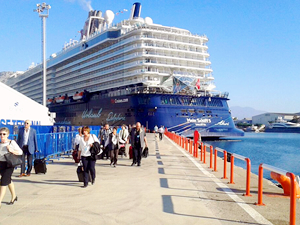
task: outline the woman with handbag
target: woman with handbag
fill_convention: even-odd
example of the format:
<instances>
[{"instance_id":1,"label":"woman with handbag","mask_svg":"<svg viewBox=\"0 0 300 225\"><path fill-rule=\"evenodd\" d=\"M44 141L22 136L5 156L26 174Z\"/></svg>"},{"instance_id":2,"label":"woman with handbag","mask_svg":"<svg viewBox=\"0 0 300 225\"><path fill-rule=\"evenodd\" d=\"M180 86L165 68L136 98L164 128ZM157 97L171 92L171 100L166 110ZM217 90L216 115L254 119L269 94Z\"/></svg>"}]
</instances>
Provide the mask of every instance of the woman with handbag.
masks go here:
<instances>
[{"instance_id":1,"label":"woman with handbag","mask_svg":"<svg viewBox=\"0 0 300 225\"><path fill-rule=\"evenodd\" d=\"M81 159L83 165L84 175L84 184L83 188L85 188L88 186L89 176L89 172L91 175L92 179L91 183L94 184L95 180L95 173L96 175L95 166L96 160L91 157L91 154L90 149L93 145L94 141L100 143L99 139L95 136L97 135L90 134L90 129L88 126L84 126L82 129L83 136L80 140L79 147L78 155L78 159L82 158Z\"/></svg>"},{"instance_id":2,"label":"woman with handbag","mask_svg":"<svg viewBox=\"0 0 300 225\"><path fill-rule=\"evenodd\" d=\"M8 139L9 133L9 129L5 127L1 127L3 128L0 128L0 136L1 140L0 147L0 173L1 177L0 184L0 209L1 207L1 203L4 197L6 191L6 187L7 185L11 194L11 201L6 204L10 205L14 204L14 202L18 200L18 199L16 195L14 185L11 179L12 174L14 170L14 167L9 165L8 159L12 156L15 155L21 155L24 153L23 152L16 142L14 140L10 140ZM14 155L9 155L12 154Z\"/></svg>"}]
</instances>

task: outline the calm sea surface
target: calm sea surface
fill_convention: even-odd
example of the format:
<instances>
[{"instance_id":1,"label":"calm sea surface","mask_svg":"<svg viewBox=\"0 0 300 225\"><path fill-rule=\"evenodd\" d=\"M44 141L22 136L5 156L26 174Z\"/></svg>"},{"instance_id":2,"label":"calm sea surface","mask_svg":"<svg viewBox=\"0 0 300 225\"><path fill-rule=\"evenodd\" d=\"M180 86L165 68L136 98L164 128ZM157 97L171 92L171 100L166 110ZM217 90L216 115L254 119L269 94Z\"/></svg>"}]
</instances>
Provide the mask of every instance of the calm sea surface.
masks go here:
<instances>
[{"instance_id":1,"label":"calm sea surface","mask_svg":"<svg viewBox=\"0 0 300 225\"><path fill-rule=\"evenodd\" d=\"M229 138L225 138L221 140L215 141L206 141L204 142L211 145L214 147L218 147L232 153L236 153L246 157L250 158L251 162L251 171L256 174L258 174L258 166L262 163L268 164L282 169L287 171L292 172L297 175L300 175L300 134L278 133L245 133L244 137ZM235 159L235 165L246 168L246 163L238 159ZM269 178L270 176L268 171L264 170L264 177Z\"/></svg>"}]
</instances>

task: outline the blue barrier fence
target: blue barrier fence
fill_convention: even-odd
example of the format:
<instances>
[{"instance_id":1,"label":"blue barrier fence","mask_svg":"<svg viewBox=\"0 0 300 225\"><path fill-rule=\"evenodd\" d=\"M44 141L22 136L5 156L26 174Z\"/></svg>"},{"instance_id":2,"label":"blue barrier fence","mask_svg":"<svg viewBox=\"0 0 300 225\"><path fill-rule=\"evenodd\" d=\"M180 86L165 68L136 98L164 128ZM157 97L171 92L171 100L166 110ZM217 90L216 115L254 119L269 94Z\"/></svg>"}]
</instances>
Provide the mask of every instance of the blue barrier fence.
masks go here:
<instances>
[{"instance_id":1,"label":"blue barrier fence","mask_svg":"<svg viewBox=\"0 0 300 225\"><path fill-rule=\"evenodd\" d=\"M71 151L74 147L74 143L76 135L79 132L64 132L60 133L55 133L37 134L37 138L38 148L39 152L36 157L39 158L45 158L47 159L59 157L64 154L70 154ZM90 134L95 134L98 138L99 130L92 130ZM10 135L10 139L17 139L17 135Z\"/></svg>"}]
</instances>

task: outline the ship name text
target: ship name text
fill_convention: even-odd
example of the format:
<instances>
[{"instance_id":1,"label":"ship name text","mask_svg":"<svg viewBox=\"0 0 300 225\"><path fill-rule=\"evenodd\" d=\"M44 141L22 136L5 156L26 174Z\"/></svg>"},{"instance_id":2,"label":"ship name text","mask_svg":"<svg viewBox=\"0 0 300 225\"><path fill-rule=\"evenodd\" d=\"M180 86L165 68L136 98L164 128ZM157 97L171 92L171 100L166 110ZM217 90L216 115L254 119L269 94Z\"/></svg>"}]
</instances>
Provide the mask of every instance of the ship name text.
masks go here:
<instances>
[{"instance_id":1,"label":"ship name text","mask_svg":"<svg viewBox=\"0 0 300 225\"><path fill-rule=\"evenodd\" d=\"M215 125L228 126L229 126L229 122L226 123L224 120L222 120Z\"/></svg>"},{"instance_id":2,"label":"ship name text","mask_svg":"<svg viewBox=\"0 0 300 225\"><path fill-rule=\"evenodd\" d=\"M82 115L82 119L91 118L99 118L101 117L102 109L102 107L97 113L93 113L93 109L88 110L87 108L85 111L83 111Z\"/></svg>"}]
</instances>

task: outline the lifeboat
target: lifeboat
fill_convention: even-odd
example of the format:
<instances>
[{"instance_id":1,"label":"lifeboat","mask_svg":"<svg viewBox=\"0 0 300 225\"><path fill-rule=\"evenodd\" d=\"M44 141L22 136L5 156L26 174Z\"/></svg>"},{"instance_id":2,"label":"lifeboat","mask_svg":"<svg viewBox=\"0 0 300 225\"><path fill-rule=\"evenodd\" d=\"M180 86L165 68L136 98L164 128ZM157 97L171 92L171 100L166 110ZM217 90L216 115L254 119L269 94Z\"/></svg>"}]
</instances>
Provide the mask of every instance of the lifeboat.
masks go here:
<instances>
[{"instance_id":1,"label":"lifeboat","mask_svg":"<svg viewBox=\"0 0 300 225\"><path fill-rule=\"evenodd\" d=\"M48 99L47 101L47 105L51 104L53 101L53 99Z\"/></svg>"},{"instance_id":2,"label":"lifeboat","mask_svg":"<svg viewBox=\"0 0 300 225\"><path fill-rule=\"evenodd\" d=\"M74 100L81 100L83 98L84 92L76 92L76 94L74 94L73 99Z\"/></svg>"},{"instance_id":3,"label":"lifeboat","mask_svg":"<svg viewBox=\"0 0 300 225\"><path fill-rule=\"evenodd\" d=\"M64 102L65 98L65 96L58 96L60 97L56 97L55 100L56 103L60 103Z\"/></svg>"}]
</instances>

